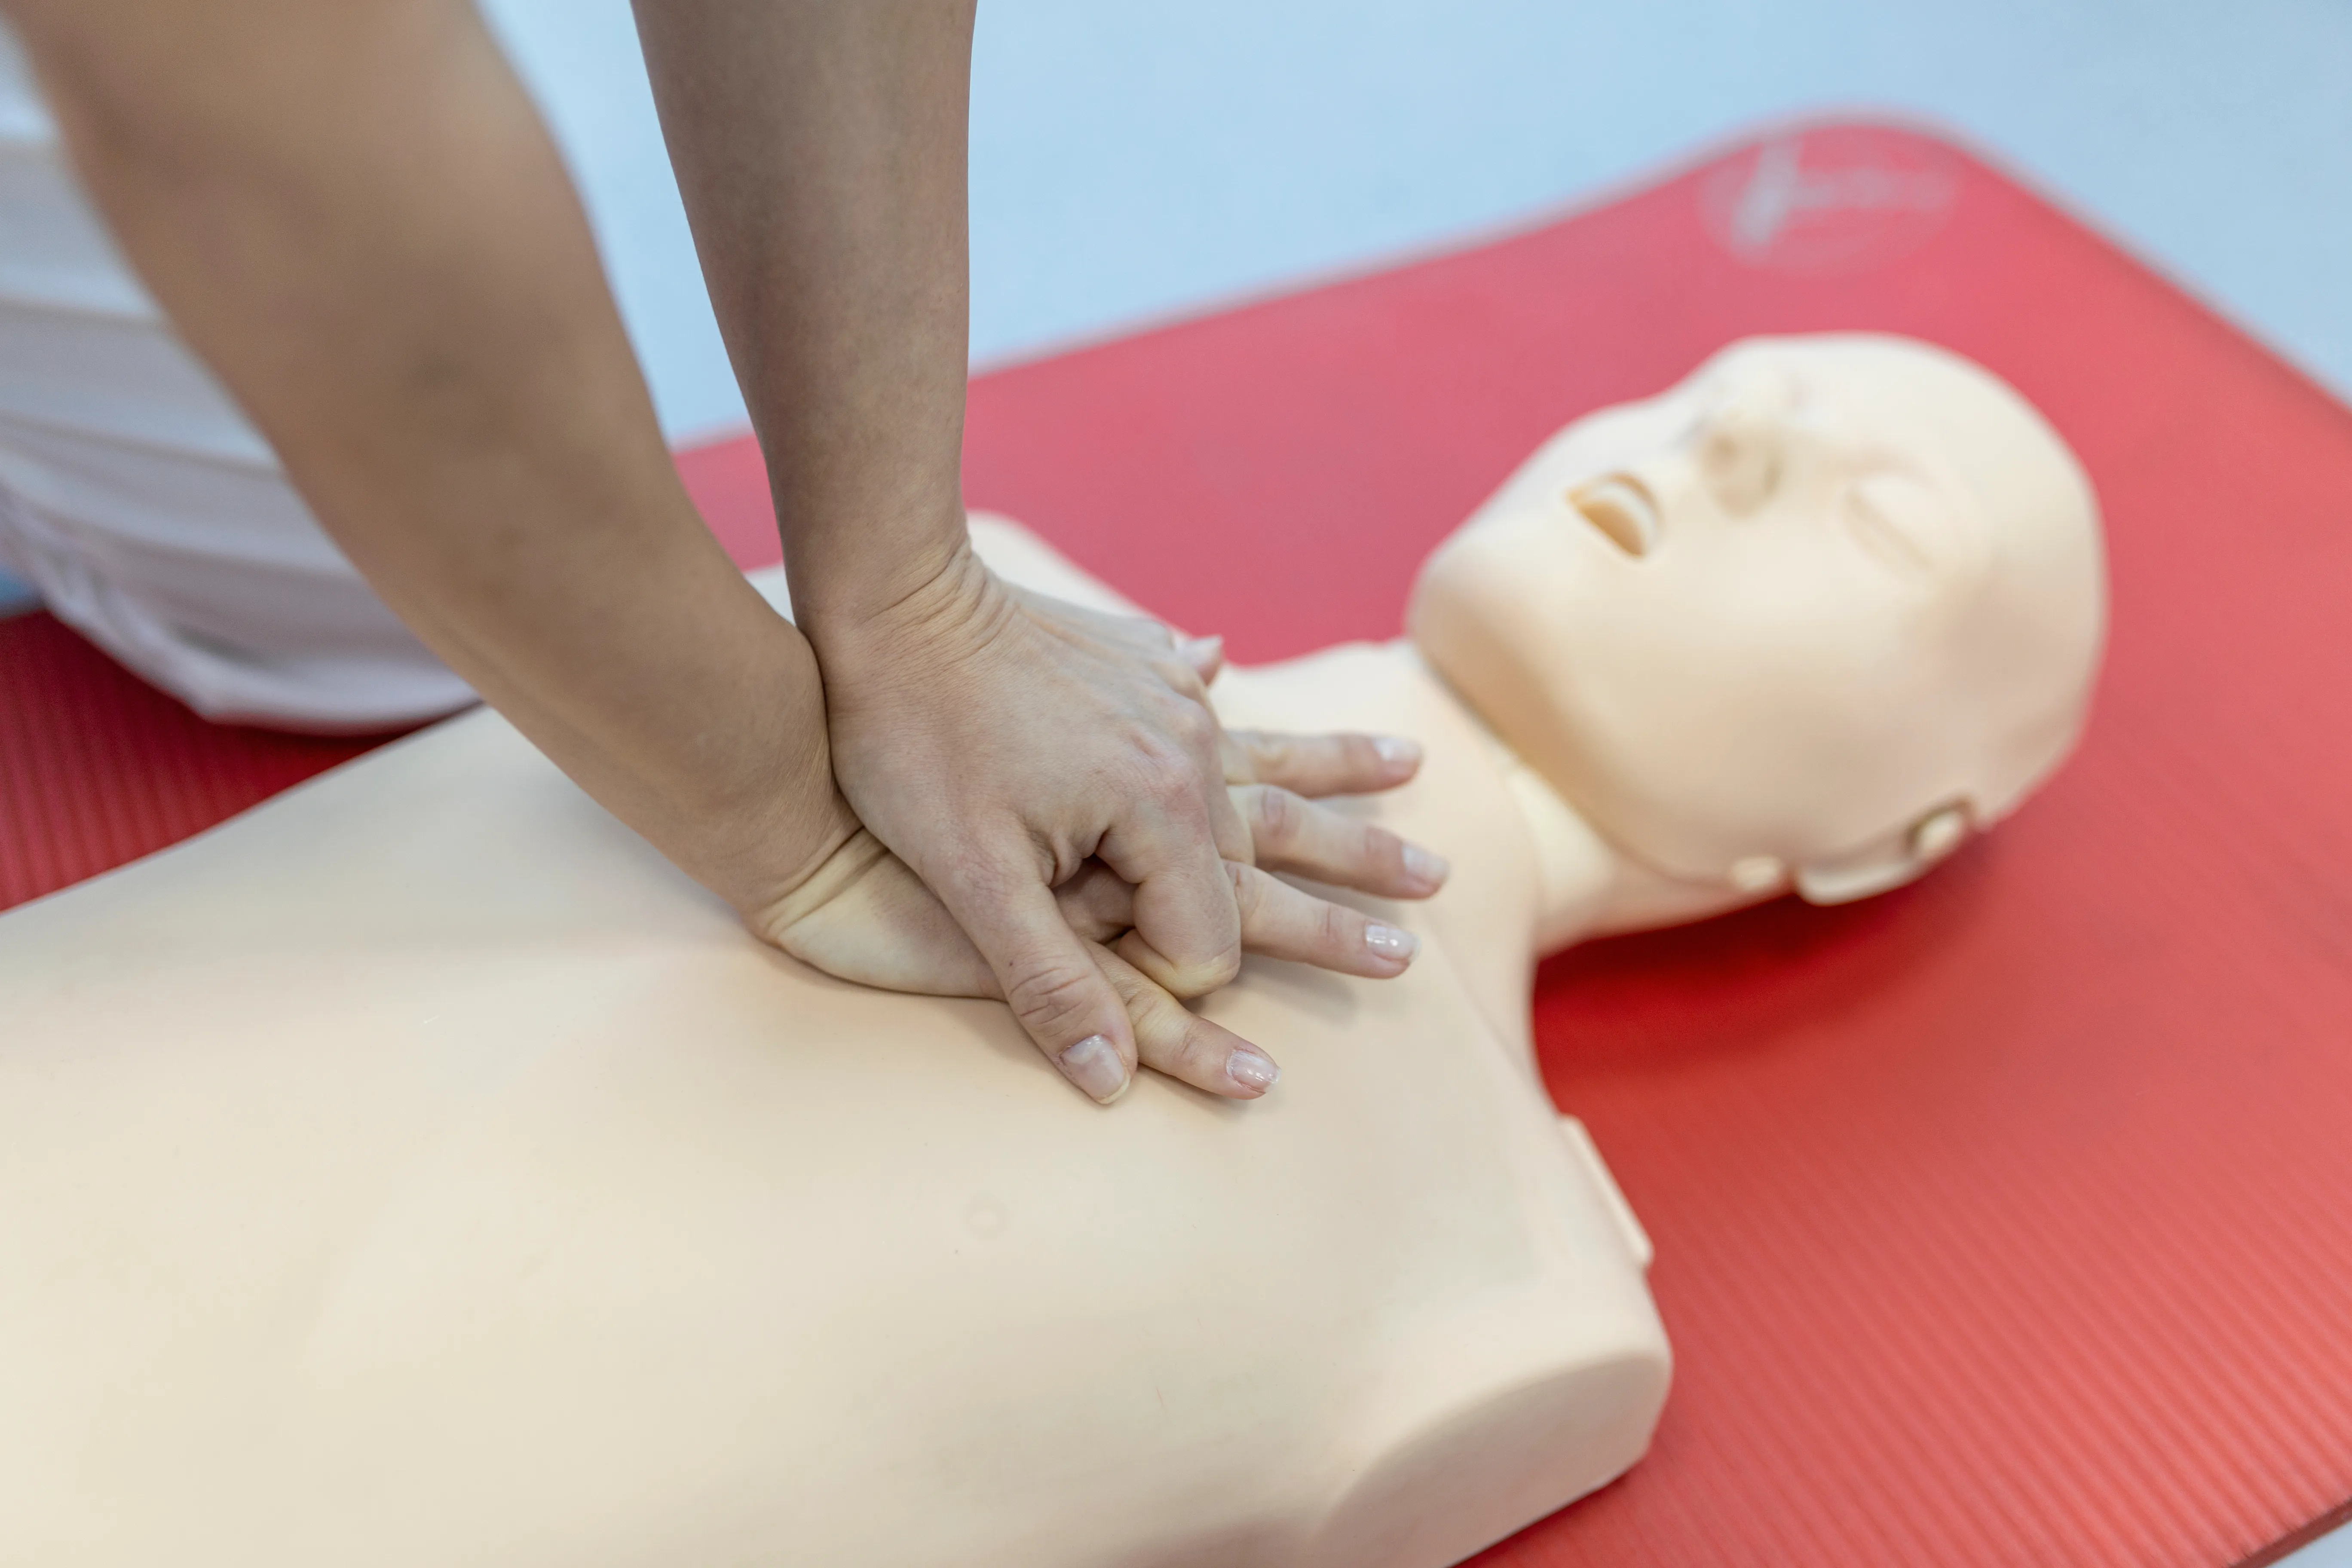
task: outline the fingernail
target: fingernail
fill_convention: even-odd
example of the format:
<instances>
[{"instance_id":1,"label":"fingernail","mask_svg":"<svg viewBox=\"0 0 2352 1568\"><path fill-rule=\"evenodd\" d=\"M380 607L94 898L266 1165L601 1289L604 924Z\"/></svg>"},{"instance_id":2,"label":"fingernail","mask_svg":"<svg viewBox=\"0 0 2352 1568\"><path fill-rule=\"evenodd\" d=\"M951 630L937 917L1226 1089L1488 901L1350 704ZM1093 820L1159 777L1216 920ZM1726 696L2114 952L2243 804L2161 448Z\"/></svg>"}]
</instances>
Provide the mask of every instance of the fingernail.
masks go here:
<instances>
[{"instance_id":1,"label":"fingernail","mask_svg":"<svg viewBox=\"0 0 2352 1568\"><path fill-rule=\"evenodd\" d=\"M1364 941L1368 948L1382 956L1408 962L1418 952L1419 941L1412 933L1389 925L1375 922L1367 926Z\"/></svg>"},{"instance_id":2,"label":"fingernail","mask_svg":"<svg viewBox=\"0 0 2352 1568\"><path fill-rule=\"evenodd\" d=\"M1071 1082L1097 1101L1107 1104L1118 1097L1129 1081L1126 1068L1107 1037L1099 1034L1087 1037L1066 1048L1056 1059L1058 1068Z\"/></svg>"},{"instance_id":3,"label":"fingernail","mask_svg":"<svg viewBox=\"0 0 2352 1568\"><path fill-rule=\"evenodd\" d=\"M1392 765L1416 764L1422 757L1423 749L1419 743L1411 740L1398 737L1381 737L1374 740L1373 744L1376 752L1383 763Z\"/></svg>"},{"instance_id":4,"label":"fingernail","mask_svg":"<svg viewBox=\"0 0 2352 1568\"><path fill-rule=\"evenodd\" d=\"M1254 1048L1244 1047L1235 1048L1229 1057L1225 1071L1234 1084L1250 1095L1261 1095L1273 1087L1281 1076L1279 1068L1264 1055Z\"/></svg>"},{"instance_id":5,"label":"fingernail","mask_svg":"<svg viewBox=\"0 0 2352 1568\"><path fill-rule=\"evenodd\" d=\"M1417 881L1433 887L1443 883L1450 873L1450 862L1444 858L1418 846L1408 844L1403 850L1403 863L1408 874Z\"/></svg>"}]
</instances>

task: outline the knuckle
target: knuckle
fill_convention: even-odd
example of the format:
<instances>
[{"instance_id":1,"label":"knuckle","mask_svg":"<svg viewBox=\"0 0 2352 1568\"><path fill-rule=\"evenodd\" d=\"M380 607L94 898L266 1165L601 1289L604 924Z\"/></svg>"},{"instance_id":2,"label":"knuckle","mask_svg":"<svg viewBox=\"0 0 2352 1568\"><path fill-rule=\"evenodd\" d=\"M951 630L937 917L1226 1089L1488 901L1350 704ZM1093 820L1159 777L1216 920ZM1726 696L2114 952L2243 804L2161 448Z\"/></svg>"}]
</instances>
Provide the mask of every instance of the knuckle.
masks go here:
<instances>
[{"instance_id":1,"label":"knuckle","mask_svg":"<svg viewBox=\"0 0 2352 1568\"><path fill-rule=\"evenodd\" d=\"M1056 900L1072 930L1085 939L1099 941L1128 929L1132 923L1132 889L1097 862L1089 862L1073 878L1056 888Z\"/></svg>"},{"instance_id":2,"label":"knuckle","mask_svg":"<svg viewBox=\"0 0 2352 1568\"><path fill-rule=\"evenodd\" d=\"M1191 769L1166 759L1147 763L1142 770L1142 795L1152 803L1190 818L1200 794L1197 779Z\"/></svg>"},{"instance_id":3,"label":"knuckle","mask_svg":"<svg viewBox=\"0 0 2352 1568\"><path fill-rule=\"evenodd\" d=\"M1239 973L1241 956L1237 946L1212 958L1179 964L1163 961L1163 973L1155 976L1156 982L1172 995L1189 1000L1211 994L1232 983Z\"/></svg>"},{"instance_id":4,"label":"knuckle","mask_svg":"<svg viewBox=\"0 0 2352 1568\"><path fill-rule=\"evenodd\" d=\"M1006 986L1006 1001L1019 1019L1034 1032L1049 1037L1086 1019L1095 1002L1095 974L1066 964L1045 964L1018 973Z\"/></svg>"},{"instance_id":5,"label":"knuckle","mask_svg":"<svg viewBox=\"0 0 2352 1568\"><path fill-rule=\"evenodd\" d=\"M1117 795L1133 795L1158 802L1180 788L1192 771L1176 749L1159 735L1147 729L1139 729L1127 736L1124 755L1105 765L1102 783L1107 793Z\"/></svg>"},{"instance_id":6,"label":"knuckle","mask_svg":"<svg viewBox=\"0 0 2352 1568\"><path fill-rule=\"evenodd\" d=\"M1203 803L1204 786L1200 771L1190 757L1167 748L1152 748L1138 763L1142 795L1161 806L1175 809L1189 816L1206 812Z\"/></svg>"},{"instance_id":7,"label":"knuckle","mask_svg":"<svg viewBox=\"0 0 2352 1568\"><path fill-rule=\"evenodd\" d=\"M1353 945L1357 934L1354 929L1358 918L1354 911L1343 906L1327 901L1323 903L1320 913L1318 937L1325 950L1330 952L1345 952Z\"/></svg>"},{"instance_id":8,"label":"knuckle","mask_svg":"<svg viewBox=\"0 0 2352 1568\"><path fill-rule=\"evenodd\" d=\"M1013 896L1022 879L1000 857L981 851L976 846L951 846L943 853L929 858L920 870L928 879L976 905L1001 906Z\"/></svg>"},{"instance_id":9,"label":"knuckle","mask_svg":"<svg viewBox=\"0 0 2352 1568\"><path fill-rule=\"evenodd\" d=\"M1220 732L1218 724L1198 694L1188 693L1171 720L1171 730L1181 743L1189 751L1197 751L1205 746L1213 745ZM1196 677L1192 682L1197 692L1201 688Z\"/></svg>"},{"instance_id":10,"label":"knuckle","mask_svg":"<svg viewBox=\"0 0 2352 1568\"><path fill-rule=\"evenodd\" d=\"M1255 730L1239 731L1228 729L1224 731L1226 739L1236 750L1254 780L1262 782L1281 777L1286 766L1290 747L1286 738L1276 733Z\"/></svg>"},{"instance_id":11,"label":"knuckle","mask_svg":"<svg viewBox=\"0 0 2352 1568\"><path fill-rule=\"evenodd\" d=\"M1253 868L1237 862L1226 861L1225 866L1233 886L1239 927L1245 935L1254 934L1272 913L1269 904L1272 885L1271 879Z\"/></svg>"},{"instance_id":12,"label":"knuckle","mask_svg":"<svg viewBox=\"0 0 2352 1568\"><path fill-rule=\"evenodd\" d=\"M1261 786L1255 791L1252 825L1254 836L1262 848L1289 847L1299 832L1302 799L1289 790L1276 786Z\"/></svg>"},{"instance_id":13,"label":"knuckle","mask_svg":"<svg viewBox=\"0 0 2352 1568\"><path fill-rule=\"evenodd\" d=\"M1222 1074L1228 1051L1214 1031L1186 1012L1176 1050L1180 1064L1178 1076L1198 1082Z\"/></svg>"},{"instance_id":14,"label":"knuckle","mask_svg":"<svg viewBox=\"0 0 2352 1568\"><path fill-rule=\"evenodd\" d=\"M1122 963L1108 966L1106 977L1123 1005L1128 1009L1131 1022L1140 1025L1146 1021L1153 1005L1158 990L1145 975L1129 964Z\"/></svg>"}]
</instances>

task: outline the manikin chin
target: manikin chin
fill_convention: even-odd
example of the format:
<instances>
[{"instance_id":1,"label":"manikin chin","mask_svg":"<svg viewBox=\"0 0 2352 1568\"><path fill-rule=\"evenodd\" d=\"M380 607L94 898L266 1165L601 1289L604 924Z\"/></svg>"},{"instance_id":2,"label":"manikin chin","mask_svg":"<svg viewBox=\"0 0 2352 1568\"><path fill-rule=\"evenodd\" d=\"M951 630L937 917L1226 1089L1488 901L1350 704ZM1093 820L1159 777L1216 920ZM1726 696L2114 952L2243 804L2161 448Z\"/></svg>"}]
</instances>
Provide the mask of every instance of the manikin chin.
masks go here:
<instances>
[{"instance_id":1,"label":"manikin chin","mask_svg":"<svg viewBox=\"0 0 2352 1568\"><path fill-rule=\"evenodd\" d=\"M1580 1128L1554 1112L1532 1070L1527 1005L1533 962L1584 935L1684 921L1781 893L1848 900L1915 878L2019 804L2078 733L2103 633L2102 565L2092 495L2063 445L2016 395L1965 361L1898 340L1843 336L1735 344L1664 395L1580 420L1536 454L1428 563L1402 640L1226 674L1217 704L1231 725L1413 734L1427 750L1416 782L1359 808L1453 858L1449 885L1425 905L1366 905L1423 940L1403 978L1366 982L1255 959L1204 1010L1276 1051L1286 1078L1262 1102L1223 1102L1150 1076L1108 1111L1077 1101L995 1004L888 994L830 981L763 947L485 711L425 731L167 853L0 920L0 1561L89 1564L769 1564L1439 1568L1610 1480L1641 1456L1668 1388L1669 1352L1643 1281L1648 1246ZM978 523L982 549L1007 576L1101 605L1116 597L1010 524Z\"/></svg>"}]
</instances>

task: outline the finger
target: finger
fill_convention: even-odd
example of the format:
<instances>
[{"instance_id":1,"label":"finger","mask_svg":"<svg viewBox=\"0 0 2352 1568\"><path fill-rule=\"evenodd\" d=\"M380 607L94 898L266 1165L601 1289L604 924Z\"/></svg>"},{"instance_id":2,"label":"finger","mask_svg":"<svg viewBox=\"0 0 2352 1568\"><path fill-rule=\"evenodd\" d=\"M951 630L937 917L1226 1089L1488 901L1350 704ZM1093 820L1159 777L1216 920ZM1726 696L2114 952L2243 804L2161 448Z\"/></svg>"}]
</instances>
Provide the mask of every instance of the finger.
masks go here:
<instances>
[{"instance_id":1,"label":"finger","mask_svg":"<svg viewBox=\"0 0 2352 1568\"><path fill-rule=\"evenodd\" d=\"M1258 783L1252 752L1241 737L1249 732L1221 730L1219 736L1220 764L1224 781L1229 786Z\"/></svg>"},{"instance_id":2,"label":"finger","mask_svg":"<svg viewBox=\"0 0 2352 1568\"><path fill-rule=\"evenodd\" d=\"M1212 839L1221 859L1255 863L1258 857L1250 827L1242 807L1231 790L1213 784L1206 801L1210 816Z\"/></svg>"},{"instance_id":3,"label":"finger","mask_svg":"<svg viewBox=\"0 0 2352 1568\"><path fill-rule=\"evenodd\" d=\"M1209 705L1206 682L1208 678L1201 673L1196 664L1172 651L1164 657L1145 659L1145 663L1175 694L1207 709Z\"/></svg>"},{"instance_id":4,"label":"finger","mask_svg":"<svg viewBox=\"0 0 2352 1568\"><path fill-rule=\"evenodd\" d=\"M1073 933L1048 888L1024 868L1010 868L971 885L940 887L940 895L987 962L1017 1020L1049 1060L1082 1091L1106 1105L1119 1097L1131 1083L1137 1055L1126 1007L1095 960L1095 950Z\"/></svg>"},{"instance_id":5,"label":"finger","mask_svg":"<svg viewBox=\"0 0 2352 1568\"><path fill-rule=\"evenodd\" d=\"M1311 964L1335 973L1385 979L1402 973L1417 953L1420 941L1413 933L1341 904L1320 899L1247 865L1228 864L1243 917L1243 946L1247 952ZM1115 952L1156 984L1179 998L1189 999L1218 987L1202 984L1169 963L1139 932L1129 931L1112 943Z\"/></svg>"},{"instance_id":6,"label":"finger","mask_svg":"<svg viewBox=\"0 0 2352 1568\"><path fill-rule=\"evenodd\" d=\"M1186 640L1180 643L1176 650L1179 656L1191 668L1203 685L1213 682L1223 667L1224 659L1223 641L1221 636L1213 635Z\"/></svg>"},{"instance_id":7,"label":"finger","mask_svg":"<svg viewBox=\"0 0 2352 1568\"><path fill-rule=\"evenodd\" d=\"M1107 943L1134 925L1132 887L1099 860L1088 859L1076 874L1055 888L1055 896L1066 922L1082 940Z\"/></svg>"},{"instance_id":8,"label":"finger","mask_svg":"<svg viewBox=\"0 0 2352 1568\"><path fill-rule=\"evenodd\" d=\"M1213 1022L1192 1013L1111 951L1097 948L1097 963L1127 1007L1142 1064L1213 1094L1233 1099L1255 1099L1266 1092L1280 1078L1279 1068L1264 1051Z\"/></svg>"},{"instance_id":9,"label":"finger","mask_svg":"<svg viewBox=\"0 0 2352 1568\"><path fill-rule=\"evenodd\" d=\"M1208 821L1209 837L1220 859L1251 861L1255 857L1246 826L1224 787L1228 775L1224 732L1205 693L1195 680L1189 709L1171 710L1167 728L1184 748L1193 764ZM1185 679L1192 679L1188 668Z\"/></svg>"},{"instance_id":10,"label":"finger","mask_svg":"<svg viewBox=\"0 0 2352 1568\"><path fill-rule=\"evenodd\" d=\"M1252 868L1229 865L1241 916L1241 944L1245 952L1308 963L1340 972L1383 979L1402 972L1418 950L1413 934L1300 890ZM1157 984L1181 996L1203 994L1213 986L1198 987L1132 931L1132 888L1099 862L1091 862L1079 875L1055 890L1066 920L1086 941L1115 943L1121 954Z\"/></svg>"},{"instance_id":11,"label":"finger","mask_svg":"<svg viewBox=\"0 0 2352 1568\"><path fill-rule=\"evenodd\" d=\"M1307 963L1333 972L1371 978L1392 978L1405 972L1419 951L1419 940L1412 932L1373 918L1349 907L1316 897L1254 867L1230 867L1243 916L1245 947L1254 953ZM1132 957L1123 941L1119 952Z\"/></svg>"},{"instance_id":12,"label":"finger","mask_svg":"<svg viewBox=\"0 0 2352 1568\"><path fill-rule=\"evenodd\" d=\"M1399 737L1350 733L1306 735L1269 731L1233 731L1229 736L1248 758L1247 777L1228 779L1234 783L1255 782L1277 784L1311 798L1345 794L1367 794L1392 788L1410 780L1417 772L1423 754L1419 743Z\"/></svg>"},{"instance_id":13,"label":"finger","mask_svg":"<svg viewBox=\"0 0 2352 1568\"><path fill-rule=\"evenodd\" d=\"M1139 878L1107 841L1102 858L1118 876L1131 883L1133 926L1161 961L1152 978L1182 996L1199 995L1227 984L1239 968L1240 922L1231 879L1213 846L1200 841L1197 852L1173 856Z\"/></svg>"},{"instance_id":14,"label":"finger","mask_svg":"<svg viewBox=\"0 0 2352 1568\"><path fill-rule=\"evenodd\" d=\"M1426 898L1441 889L1451 868L1443 858L1378 826L1313 803L1285 788L1255 784L1229 791L1249 828L1256 865L1269 870L1285 871L1385 897Z\"/></svg>"},{"instance_id":15,"label":"finger","mask_svg":"<svg viewBox=\"0 0 2352 1568\"><path fill-rule=\"evenodd\" d=\"M1172 704L1164 730L1181 748L1181 756L1164 751L1148 776L1129 793L1124 810L1095 845L1095 855L1134 888L1135 926L1183 979L1189 994L1223 985L1239 967L1239 924L1223 852L1227 842L1244 858L1248 852L1247 832L1221 782L1216 782L1216 726L1205 708L1196 704Z\"/></svg>"}]
</instances>

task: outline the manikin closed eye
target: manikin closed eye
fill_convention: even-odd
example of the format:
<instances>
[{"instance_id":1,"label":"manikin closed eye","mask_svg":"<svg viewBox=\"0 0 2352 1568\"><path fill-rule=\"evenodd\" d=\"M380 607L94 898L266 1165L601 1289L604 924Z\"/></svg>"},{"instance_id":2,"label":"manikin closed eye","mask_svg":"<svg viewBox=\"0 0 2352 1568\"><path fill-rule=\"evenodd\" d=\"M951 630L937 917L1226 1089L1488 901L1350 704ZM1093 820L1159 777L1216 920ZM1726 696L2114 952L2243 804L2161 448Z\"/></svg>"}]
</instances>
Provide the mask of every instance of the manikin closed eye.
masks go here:
<instances>
[{"instance_id":1,"label":"manikin closed eye","mask_svg":"<svg viewBox=\"0 0 2352 1568\"><path fill-rule=\"evenodd\" d=\"M1600 411L1569 427L1533 459L1549 505L1527 506L1533 489L1509 484L1434 556L1417 588L1410 625L1434 662L1529 764L1632 857L1688 886L1770 887L1759 867L1815 868L1822 884L1887 846L1922 862L1907 830L1958 802L1967 810L1950 822L1988 826L2055 763L2079 723L2104 626L2095 503L2064 444L2011 387L1932 344L1859 335L1748 341L1646 403ZM1616 549L1597 550L1585 528L1562 531L1560 499Z\"/></svg>"},{"instance_id":2,"label":"manikin closed eye","mask_svg":"<svg viewBox=\"0 0 2352 1568\"><path fill-rule=\"evenodd\" d=\"M1883 470L1864 477L1847 487L1841 499L1840 516L1845 526L1871 556L1902 574L1924 579L1934 575L1949 550L1948 536L1956 526L1945 503L1927 484L1906 474Z\"/></svg>"}]
</instances>

